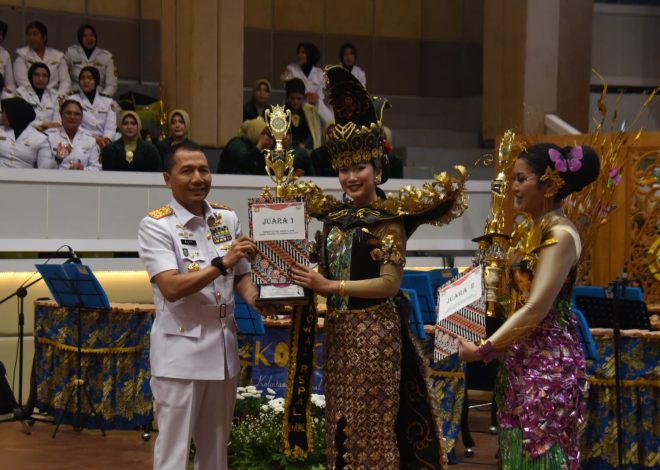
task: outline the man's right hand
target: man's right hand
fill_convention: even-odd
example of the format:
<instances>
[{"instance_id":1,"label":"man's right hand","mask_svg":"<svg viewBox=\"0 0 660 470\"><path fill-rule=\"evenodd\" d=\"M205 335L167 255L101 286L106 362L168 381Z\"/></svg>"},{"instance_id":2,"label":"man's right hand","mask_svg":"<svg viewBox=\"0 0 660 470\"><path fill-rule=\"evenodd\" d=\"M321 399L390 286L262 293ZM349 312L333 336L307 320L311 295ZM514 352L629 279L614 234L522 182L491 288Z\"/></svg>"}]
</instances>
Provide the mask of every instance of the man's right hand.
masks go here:
<instances>
[{"instance_id":1,"label":"man's right hand","mask_svg":"<svg viewBox=\"0 0 660 470\"><path fill-rule=\"evenodd\" d=\"M227 253L223 258L223 263L227 269L232 268L242 259L247 259L252 262L258 250L254 241L246 236L241 236L232 243Z\"/></svg>"}]
</instances>

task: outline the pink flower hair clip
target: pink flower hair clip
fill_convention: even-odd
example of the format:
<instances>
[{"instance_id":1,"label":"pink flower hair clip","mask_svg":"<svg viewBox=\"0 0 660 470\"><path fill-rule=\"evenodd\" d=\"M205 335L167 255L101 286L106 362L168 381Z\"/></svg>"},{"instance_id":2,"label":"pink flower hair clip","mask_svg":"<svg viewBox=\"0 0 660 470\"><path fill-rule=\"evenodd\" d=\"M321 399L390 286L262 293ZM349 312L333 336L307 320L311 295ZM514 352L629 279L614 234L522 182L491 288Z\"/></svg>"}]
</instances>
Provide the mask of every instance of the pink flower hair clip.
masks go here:
<instances>
[{"instance_id":1,"label":"pink flower hair clip","mask_svg":"<svg viewBox=\"0 0 660 470\"><path fill-rule=\"evenodd\" d=\"M573 172L577 172L582 166L583 150L581 146L576 146L571 149L567 155L557 150L552 148L548 150L549 156L554 165L555 169L560 173L564 173L568 171Z\"/></svg>"}]
</instances>

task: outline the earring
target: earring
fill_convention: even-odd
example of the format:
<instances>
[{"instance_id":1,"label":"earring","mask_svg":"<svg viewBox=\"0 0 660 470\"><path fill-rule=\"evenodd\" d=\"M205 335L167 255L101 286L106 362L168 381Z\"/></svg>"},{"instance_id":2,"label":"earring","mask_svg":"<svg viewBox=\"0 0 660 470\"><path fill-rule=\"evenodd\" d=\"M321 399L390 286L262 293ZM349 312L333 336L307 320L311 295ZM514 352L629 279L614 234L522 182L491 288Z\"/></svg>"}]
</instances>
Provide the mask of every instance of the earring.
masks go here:
<instances>
[{"instance_id":1,"label":"earring","mask_svg":"<svg viewBox=\"0 0 660 470\"><path fill-rule=\"evenodd\" d=\"M382 184L381 183L382 180L381 175L377 175L374 180L376 185Z\"/></svg>"}]
</instances>

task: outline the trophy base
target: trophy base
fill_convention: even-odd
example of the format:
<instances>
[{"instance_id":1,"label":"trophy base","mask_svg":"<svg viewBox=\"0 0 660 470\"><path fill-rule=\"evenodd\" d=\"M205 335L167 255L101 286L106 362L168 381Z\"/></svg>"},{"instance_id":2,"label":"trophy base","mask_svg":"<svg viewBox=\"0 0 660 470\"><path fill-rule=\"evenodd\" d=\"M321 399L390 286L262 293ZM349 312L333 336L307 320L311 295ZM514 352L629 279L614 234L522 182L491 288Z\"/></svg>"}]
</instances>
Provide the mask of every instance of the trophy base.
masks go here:
<instances>
[{"instance_id":1,"label":"trophy base","mask_svg":"<svg viewBox=\"0 0 660 470\"><path fill-rule=\"evenodd\" d=\"M305 305L311 303L311 297L306 294L304 288L295 284L273 284L269 285L258 285L259 294L255 302L257 305L262 304L274 304L297 305Z\"/></svg>"}]
</instances>

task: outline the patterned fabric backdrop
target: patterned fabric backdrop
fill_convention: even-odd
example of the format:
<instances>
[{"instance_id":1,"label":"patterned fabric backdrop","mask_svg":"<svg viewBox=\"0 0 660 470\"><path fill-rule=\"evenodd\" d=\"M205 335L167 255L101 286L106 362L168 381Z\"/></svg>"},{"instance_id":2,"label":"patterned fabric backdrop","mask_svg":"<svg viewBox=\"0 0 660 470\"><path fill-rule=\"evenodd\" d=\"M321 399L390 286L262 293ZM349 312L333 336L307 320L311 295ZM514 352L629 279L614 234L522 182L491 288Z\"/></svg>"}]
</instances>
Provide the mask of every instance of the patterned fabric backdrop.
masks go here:
<instances>
[{"instance_id":1,"label":"patterned fabric backdrop","mask_svg":"<svg viewBox=\"0 0 660 470\"><path fill-rule=\"evenodd\" d=\"M645 332L633 333L625 332L626 335L635 334L635 336L622 336L620 346L622 413L623 440L624 444L623 462L625 469L660 469L660 332ZM618 465L616 429L616 405L614 383L614 366L613 345L611 333L607 334L592 330L597 347L599 357L598 361L588 361L588 371L590 386L581 447L584 469L603 470L616 469Z\"/></svg>"},{"instance_id":2,"label":"patterned fabric backdrop","mask_svg":"<svg viewBox=\"0 0 660 470\"><path fill-rule=\"evenodd\" d=\"M153 319L153 306L130 304L114 304L110 312L81 309L82 339L82 371L94 408L100 415L104 429L129 429L152 423L152 396L149 384L149 334ZM78 316L74 310L59 308L53 303L36 302L35 307L35 339L37 399L37 407L42 411L49 412L57 418L64 412L63 423L72 423L76 409L76 397L75 393L67 410L63 410L69 393L74 390L73 382L77 375L77 324ZM98 428L99 424L92 416L87 400L82 399L82 426L88 428Z\"/></svg>"}]
</instances>

